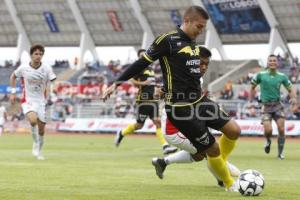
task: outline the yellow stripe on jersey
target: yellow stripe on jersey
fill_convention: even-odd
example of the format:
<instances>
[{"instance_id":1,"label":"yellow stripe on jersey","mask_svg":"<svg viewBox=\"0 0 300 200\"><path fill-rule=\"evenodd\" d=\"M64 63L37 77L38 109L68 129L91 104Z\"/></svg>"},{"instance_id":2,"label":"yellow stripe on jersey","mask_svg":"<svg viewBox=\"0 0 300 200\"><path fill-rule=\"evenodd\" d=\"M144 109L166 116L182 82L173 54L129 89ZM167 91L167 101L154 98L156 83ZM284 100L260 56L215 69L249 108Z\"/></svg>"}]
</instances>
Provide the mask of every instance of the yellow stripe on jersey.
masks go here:
<instances>
[{"instance_id":1,"label":"yellow stripe on jersey","mask_svg":"<svg viewBox=\"0 0 300 200\"><path fill-rule=\"evenodd\" d=\"M146 60L152 63L153 62L155 62L145 53L144 52L143 56Z\"/></svg>"},{"instance_id":2,"label":"yellow stripe on jersey","mask_svg":"<svg viewBox=\"0 0 300 200\"><path fill-rule=\"evenodd\" d=\"M157 38L158 39L154 42L157 44L158 44L167 36L171 34L177 33L177 30L173 31L172 31L168 33L164 34Z\"/></svg>"},{"instance_id":3,"label":"yellow stripe on jersey","mask_svg":"<svg viewBox=\"0 0 300 200\"><path fill-rule=\"evenodd\" d=\"M170 66L166 57L165 55L163 58L163 62L164 61L167 73L168 90L167 94L169 94L169 96L167 96L167 102L168 104L171 100L172 94L172 79Z\"/></svg>"}]
</instances>

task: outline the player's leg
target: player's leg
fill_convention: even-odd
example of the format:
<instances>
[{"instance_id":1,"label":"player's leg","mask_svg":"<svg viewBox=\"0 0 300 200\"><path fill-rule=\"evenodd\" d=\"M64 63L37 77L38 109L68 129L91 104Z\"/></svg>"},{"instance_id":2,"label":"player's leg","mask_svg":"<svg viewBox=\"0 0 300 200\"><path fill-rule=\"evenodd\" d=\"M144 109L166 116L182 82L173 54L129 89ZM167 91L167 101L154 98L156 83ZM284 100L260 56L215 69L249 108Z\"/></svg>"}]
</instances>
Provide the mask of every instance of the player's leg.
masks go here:
<instances>
[{"instance_id":1,"label":"player's leg","mask_svg":"<svg viewBox=\"0 0 300 200\"><path fill-rule=\"evenodd\" d=\"M39 136L38 132L39 132L37 123L38 121L38 117L36 112L30 111L27 114L26 112L26 117L29 122L31 127L31 131L33 140L32 154L35 156L38 156L39 152Z\"/></svg>"},{"instance_id":2,"label":"player's leg","mask_svg":"<svg viewBox=\"0 0 300 200\"><path fill-rule=\"evenodd\" d=\"M145 121L148 116L148 115L143 113L145 113L145 107L141 104L136 104L136 123L132 124L130 124L125 128L122 130L117 131L116 136L114 140L115 146L118 147L123 139L126 135L133 134L135 130L141 129L143 126Z\"/></svg>"},{"instance_id":3,"label":"player's leg","mask_svg":"<svg viewBox=\"0 0 300 200\"><path fill-rule=\"evenodd\" d=\"M272 127L272 118L271 114L267 113L263 113L262 122L264 129L264 135L266 140L265 142L264 149L265 153L269 154L270 152L271 147Z\"/></svg>"},{"instance_id":4,"label":"player's leg","mask_svg":"<svg viewBox=\"0 0 300 200\"><path fill-rule=\"evenodd\" d=\"M241 130L239 126L236 122L235 120L231 119L229 115L219 107L219 105L215 102L211 100L206 97L204 97L202 105L208 112L202 112L201 115L207 118L207 126L216 130L220 130L223 134L221 136L219 140L219 144L220 152L224 160L227 161L228 157L232 151L233 151L236 146L236 144L241 132Z\"/></svg>"},{"instance_id":5,"label":"player's leg","mask_svg":"<svg viewBox=\"0 0 300 200\"><path fill-rule=\"evenodd\" d=\"M224 182L226 188L231 191L236 191L236 189L233 178L232 178L224 160L221 155L218 143L216 143L215 139L212 135L208 130L206 126L206 121L198 118L199 114L196 118L195 115L195 107L172 107L166 106L167 114L168 118L173 125L178 128L179 131L186 136L196 148L198 152L205 152L207 155L207 159L209 164L216 173L219 178ZM202 108L198 107L196 111L197 112L206 111L206 109L202 107Z\"/></svg>"},{"instance_id":6,"label":"player's leg","mask_svg":"<svg viewBox=\"0 0 300 200\"><path fill-rule=\"evenodd\" d=\"M208 164L212 169L216 176L220 178L223 182L227 191L231 191L236 192L238 191L237 182L235 182L231 175L227 165L222 156L220 152L219 146L217 142L216 142L206 150Z\"/></svg>"},{"instance_id":7,"label":"player's leg","mask_svg":"<svg viewBox=\"0 0 300 200\"><path fill-rule=\"evenodd\" d=\"M39 153L37 157L38 160L43 160L45 159L42 153L42 149L44 145L44 139L45 131L45 127L46 123L41 121L38 118L38 122L39 138Z\"/></svg>"},{"instance_id":8,"label":"player's leg","mask_svg":"<svg viewBox=\"0 0 300 200\"><path fill-rule=\"evenodd\" d=\"M129 124L125 129L121 130L118 131L114 140L114 142L117 148L119 146L125 135L133 134L135 130L141 129L143 126L145 121L148 116L149 115L145 114L145 106L144 106L141 104L136 104L136 123L133 124Z\"/></svg>"},{"instance_id":9,"label":"player's leg","mask_svg":"<svg viewBox=\"0 0 300 200\"><path fill-rule=\"evenodd\" d=\"M121 130L117 131L115 139L114 138L114 143L116 147L118 147L123 139L126 135L133 134L135 130L141 129L143 127L144 123L141 123L137 122L133 124L130 124L125 128Z\"/></svg>"},{"instance_id":10,"label":"player's leg","mask_svg":"<svg viewBox=\"0 0 300 200\"><path fill-rule=\"evenodd\" d=\"M285 142L285 119L281 117L276 120L276 122L278 129L278 136L277 140L278 146L278 158L282 160L284 159L284 154L283 154Z\"/></svg>"},{"instance_id":11,"label":"player's leg","mask_svg":"<svg viewBox=\"0 0 300 200\"><path fill-rule=\"evenodd\" d=\"M176 163L191 163L195 161L200 161L199 156L197 158L197 150L189 140L183 135L179 132L176 133L171 135L165 135L166 141L170 144L182 150L175 153L174 153L164 157L165 158L160 158L156 157L152 159L152 163L155 168L157 176L162 179L163 178L163 174L167 166ZM195 158L193 158L193 153L195 156ZM204 157L203 155L201 161Z\"/></svg>"},{"instance_id":12,"label":"player's leg","mask_svg":"<svg viewBox=\"0 0 300 200\"><path fill-rule=\"evenodd\" d=\"M156 137L157 137L159 141L162 146L163 153L166 155L169 154L173 153L177 151L177 148L173 146L170 146L168 142L166 140L163 134L161 127L161 122L160 118L156 117L155 118L151 118L156 127Z\"/></svg>"}]
</instances>

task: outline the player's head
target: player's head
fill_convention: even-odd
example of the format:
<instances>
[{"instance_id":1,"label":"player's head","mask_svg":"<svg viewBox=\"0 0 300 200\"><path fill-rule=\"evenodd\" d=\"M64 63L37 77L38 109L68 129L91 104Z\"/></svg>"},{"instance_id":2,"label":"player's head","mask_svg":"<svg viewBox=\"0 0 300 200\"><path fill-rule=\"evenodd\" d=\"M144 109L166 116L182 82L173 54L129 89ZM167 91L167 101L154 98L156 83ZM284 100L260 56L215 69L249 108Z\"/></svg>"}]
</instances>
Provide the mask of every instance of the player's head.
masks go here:
<instances>
[{"instance_id":1,"label":"player's head","mask_svg":"<svg viewBox=\"0 0 300 200\"><path fill-rule=\"evenodd\" d=\"M271 69L277 69L278 65L278 60L276 56L272 54L268 56L267 65L268 68Z\"/></svg>"},{"instance_id":2,"label":"player's head","mask_svg":"<svg viewBox=\"0 0 300 200\"><path fill-rule=\"evenodd\" d=\"M196 39L198 35L202 33L206 26L207 20L209 19L209 15L208 14L202 7L198 6L190 6L185 12L183 18L183 24L182 28L185 33L192 39Z\"/></svg>"},{"instance_id":3,"label":"player's head","mask_svg":"<svg viewBox=\"0 0 300 200\"><path fill-rule=\"evenodd\" d=\"M145 49L139 49L137 53L138 58L141 58L144 54L146 51Z\"/></svg>"},{"instance_id":4,"label":"player's head","mask_svg":"<svg viewBox=\"0 0 300 200\"><path fill-rule=\"evenodd\" d=\"M200 72L202 77L205 73L207 71L210 60L212 53L211 55L211 51L204 47L199 47L200 51Z\"/></svg>"},{"instance_id":5,"label":"player's head","mask_svg":"<svg viewBox=\"0 0 300 200\"><path fill-rule=\"evenodd\" d=\"M34 44L36 45L31 46L30 51L30 56L32 61L36 63L42 62L41 61L41 60L43 56L45 51L44 46L39 44Z\"/></svg>"}]
</instances>

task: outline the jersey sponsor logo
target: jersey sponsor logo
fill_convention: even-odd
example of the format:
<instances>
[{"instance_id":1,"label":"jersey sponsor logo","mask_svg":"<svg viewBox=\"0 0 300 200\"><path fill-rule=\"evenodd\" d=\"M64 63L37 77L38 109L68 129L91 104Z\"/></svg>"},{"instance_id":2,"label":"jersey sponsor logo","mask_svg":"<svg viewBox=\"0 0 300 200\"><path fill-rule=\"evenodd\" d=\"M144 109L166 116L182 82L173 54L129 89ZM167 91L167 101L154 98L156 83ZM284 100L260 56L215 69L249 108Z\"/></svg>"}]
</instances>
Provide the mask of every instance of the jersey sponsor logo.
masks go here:
<instances>
[{"instance_id":1,"label":"jersey sponsor logo","mask_svg":"<svg viewBox=\"0 0 300 200\"><path fill-rule=\"evenodd\" d=\"M170 38L171 40L176 39L180 39L180 36L171 36Z\"/></svg>"},{"instance_id":2,"label":"jersey sponsor logo","mask_svg":"<svg viewBox=\"0 0 300 200\"><path fill-rule=\"evenodd\" d=\"M209 143L209 138L207 133L204 134L199 138L200 137L196 138L194 139L201 144L206 145L210 144Z\"/></svg>"},{"instance_id":3,"label":"jersey sponsor logo","mask_svg":"<svg viewBox=\"0 0 300 200\"><path fill-rule=\"evenodd\" d=\"M191 56L198 56L200 55L200 51L199 48L197 48L193 50L191 47L192 46L186 46L184 47L177 52L180 53L185 53L190 55Z\"/></svg>"},{"instance_id":4,"label":"jersey sponsor logo","mask_svg":"<svg viewBox=\"0 0 300 200\"><path fill-rule=\"evenodd\" d=\"M199 74L200 73L200 69L198 68L190 68L190 73L194 73Z\"/></svg>"},{"instance_id":5,"label":"jersey sponsor logo","mask_svg":"<svg viewBox=\"0 0 300 200\"><path fill-rule=\"evenodd\" d=\"M199 65L198 66L200 65L200 59L194 59L192 60L187 60L186 65L187 66Z\"/></svg>"}]
</instances>

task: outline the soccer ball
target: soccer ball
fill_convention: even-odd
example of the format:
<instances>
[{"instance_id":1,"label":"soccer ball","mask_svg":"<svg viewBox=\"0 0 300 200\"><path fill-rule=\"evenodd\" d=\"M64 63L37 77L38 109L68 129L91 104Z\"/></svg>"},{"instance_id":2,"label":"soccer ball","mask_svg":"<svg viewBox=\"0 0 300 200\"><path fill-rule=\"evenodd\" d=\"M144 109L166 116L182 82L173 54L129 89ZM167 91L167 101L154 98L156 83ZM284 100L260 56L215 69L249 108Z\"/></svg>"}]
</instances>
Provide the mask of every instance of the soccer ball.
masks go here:
<instances>
[{"instance_id":1,"label":"soccer ball","mask_svg":"<svg viewBox=\"0 0 300 200\"><path fill-rule=\"evenodd\" d=\"M262 174L255 170L249 169L245 171L244 171L240 174L238 178L239 184L239 192L244 196L257 196L261 194L264 188L265 183Z\"/></svg>"}]
</instances>

